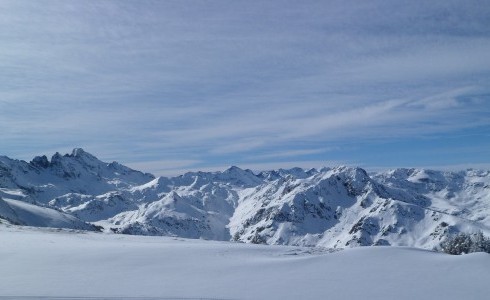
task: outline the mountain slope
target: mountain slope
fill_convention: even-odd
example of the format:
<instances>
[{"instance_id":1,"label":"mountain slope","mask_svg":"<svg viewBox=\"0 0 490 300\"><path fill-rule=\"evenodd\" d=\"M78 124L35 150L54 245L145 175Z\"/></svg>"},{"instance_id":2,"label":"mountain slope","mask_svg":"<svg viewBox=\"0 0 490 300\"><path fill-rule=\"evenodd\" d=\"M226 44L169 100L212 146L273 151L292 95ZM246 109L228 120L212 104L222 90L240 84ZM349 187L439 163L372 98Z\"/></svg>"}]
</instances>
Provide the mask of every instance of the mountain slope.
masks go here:
<instances>
[{"instance_id":1,"label":"mountain slope","mask_svg":"<svg viewBox=\"0 0 490 300\"><path fill-rule=\"evenodd\" d=\"M69 214L65 213L49 208L35 205L18 200L8 199L2 199L0 196L0 218L14 224L38 227L66 228L71 229L87 230L94 231L98 229L94 226L89 224Z\"/></svg>"},{"instance_id":2,"label":"mountain slope","mask_svg":"<svg viewBox=\"0 0 490 300\"><path fill-rule=\"evenodd\" d=\"M170 178L153 176L130 169L117 163L105 163L81 149L74 149L70 155L55 154L50 161L44 156L37 157L29 163L0 156L0 195L6 191L11 202L0 206L3 215L13 215L9 208L14 200L53 208L80 219L104 227L106 231L129 234L162 235L255 243L332 247L346 247L372 245L391 245L414 246L432 249L451 234L481 230L490 234L490 172L470 170L457 172L447 172L413 169L398 169L386 172L369 174L361 168L340 167L304 170L299 168L265 171L258 174L234 166L222 172L193 172Z\"/></svg>"},{"instance_id":3,"label":"mountain slope","mask_svg":"<svg viewBox=\"0 0 490 300\"><path fill-rule=\"evenodd\" d=\"M44 156L38 156L28 163L24 161L14 160L7 157L0 157L0 187L14 189L21 189L29 196L39 202L46 203L56 197L69 193L76 193L97 195L130 186L145 183L153 179L153 175L136 171L115 162L109 163L104 163L82 149L76 147L71 154L62 155L58 153L54 154L50 161Z\"/></svg>"},{"instance_id":4,"label":"mountain slope","mask_svg":"<svg viewBox=\"0 0 490 300\"><path fill-rule=\"evenodd\" d=\"M271 184L262 186L259 190L247 194L231 219L230 226L235 240L257 243L303 245L333 247L376 245L393 245L416 246L430 248L436 246L449 234L461 231L481 230L488 231L488 223L478 223L474 220L444 213L432 208L430 201L425 195L385 186L374 180L362 169L341 167L322 172L306 179L300 178L278 179Z\"/></svg>"}]
</instances>

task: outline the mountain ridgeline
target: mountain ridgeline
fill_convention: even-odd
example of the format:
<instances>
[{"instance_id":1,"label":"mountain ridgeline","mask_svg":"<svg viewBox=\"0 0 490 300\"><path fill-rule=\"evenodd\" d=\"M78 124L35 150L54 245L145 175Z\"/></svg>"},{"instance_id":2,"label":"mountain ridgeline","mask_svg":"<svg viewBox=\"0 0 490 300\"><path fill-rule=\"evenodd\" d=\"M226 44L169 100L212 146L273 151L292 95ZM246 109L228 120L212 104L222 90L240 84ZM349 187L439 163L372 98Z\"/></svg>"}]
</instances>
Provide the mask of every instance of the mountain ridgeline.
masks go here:
<instances>
[{"instance_id":1,"label":"mountain ridgeline","mask_svg":"<svg viewBox=\"0 0 490 300\"><path fill-rule=\"evenodd\" d=\"M35 157L30 163L0 156L0 221L21 225L103 231L127 234L171 236L252 243L332 247L336 248L375 245L413 246L430 249L438 245L449 236L461 232L490 232L490 172L475 170L448 172L417 169L397 169L386 172L369 174L361 168L341 167L305 170L298 168L267 171L256 174L233 166L222 172L192 172L172 178L158 177L131 169L116 162L106 163L77 147L71 154L61 155L57 152L50 160L45 156Z\"/></svg>"}]
</instances>

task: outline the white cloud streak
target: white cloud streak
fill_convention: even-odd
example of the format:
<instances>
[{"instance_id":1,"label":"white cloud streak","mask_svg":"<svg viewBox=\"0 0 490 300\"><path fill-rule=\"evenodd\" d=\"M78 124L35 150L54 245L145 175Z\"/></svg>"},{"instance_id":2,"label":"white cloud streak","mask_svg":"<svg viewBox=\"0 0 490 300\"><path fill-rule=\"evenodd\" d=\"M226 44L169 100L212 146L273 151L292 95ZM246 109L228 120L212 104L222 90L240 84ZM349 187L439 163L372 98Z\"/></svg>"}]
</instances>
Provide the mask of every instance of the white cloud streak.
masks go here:
<instances>
[{"instance_id":1,"label":"white cloud streak","mask_svg":"<svg viewBox=\"0 0 490 300\"><path fill-rule=\"evenodd\" d=\"M306 156L323 153L315 151L355 141L384 140L434 135L490 126L490 89L490 5L481 2L413 1L403 3L388 1L278 1L260 2L196 1L191 4L175 1L93 1L5 1L0 4L0 83L0 123L1 153L19 156L81 146L110 159L141 162L165 160L160 169L171 160L188 163L200 161L221 165L226 161L242 162L252 157L267 159L268 153L291 153L282 157L297 161Z\"/></svg>"}]
</instances>

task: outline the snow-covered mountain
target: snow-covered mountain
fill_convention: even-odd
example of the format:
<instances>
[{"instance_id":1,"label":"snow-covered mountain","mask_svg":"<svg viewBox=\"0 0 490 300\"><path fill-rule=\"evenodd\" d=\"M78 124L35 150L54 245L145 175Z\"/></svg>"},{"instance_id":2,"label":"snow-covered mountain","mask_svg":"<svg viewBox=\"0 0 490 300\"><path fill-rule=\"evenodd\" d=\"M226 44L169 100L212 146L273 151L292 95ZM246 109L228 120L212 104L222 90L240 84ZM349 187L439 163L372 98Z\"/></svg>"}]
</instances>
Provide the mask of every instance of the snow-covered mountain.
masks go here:
<instances>
[{"instance_id":1,"label":"snow-covered mountain","mask_svg":"<svg viewBox=\"0 0 490 300\"><path fill-rule=\"evenodd\" d=\"M304 170L299 168L268 171L257 174L234 166L222 172L192 172L173 178L158 177L133 170L117 163L105 163L81 149L75 149L70 155L55 154L49 161L46 156L35 158L29 163L0 156L0 195L4 200L0 202L0 217L21 224L37 226L53 226L48 223L29 222L35 217L27 217L21 222L16 221L12 212L22 204L53 212L102 227L107 231L130 234L162 235L219 240L230 240L254 243L333 247L349 247L363 245L396 245L432 248L452 233L482 230L490 234L490 173L486 171L447 172L416 169L398 169L387 172L370 174L360 168L342 167Z\"/></svg>"},{"instance_id":2,"label":"snow-covered mountain","mask_svg":"<svg viewBox=\"0 0 490 300\"><path fill-rule=\"evenodd\" d=\"M75 193L96 195L123 188L145 183L153 179L153 175L133 170L116 162L104 163L82 149L76 147L71 154L62 155L58 153L54 154L50 160L45 156L37 156L29 163L0 156L0 187L10 189L19 189L25 191L32 201L46 203L56 197L69 193Z\"/></svg>"}]
</instances>

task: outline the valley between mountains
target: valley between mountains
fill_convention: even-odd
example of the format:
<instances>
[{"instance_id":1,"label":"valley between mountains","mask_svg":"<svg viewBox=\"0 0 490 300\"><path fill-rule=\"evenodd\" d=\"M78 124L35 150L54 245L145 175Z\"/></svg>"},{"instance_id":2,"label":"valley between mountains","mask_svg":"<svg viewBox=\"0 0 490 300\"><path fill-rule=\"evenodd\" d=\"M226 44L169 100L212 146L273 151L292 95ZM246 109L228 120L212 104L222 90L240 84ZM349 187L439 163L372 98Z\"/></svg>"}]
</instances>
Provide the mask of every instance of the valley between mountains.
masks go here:
<instances>
[{"instance_id":1,"label":"valley between mountains","mask_svg":"<svg viewBox=\"0 0 490 300\"><path fill-rule=\"evenodd\" d=\"M187 238L265 244L341 248L372 245L389 246L406 246L433 249L449 236L461 232L477 232L490 233L490 171L470 170L451 172L417 169L396 169L384 172L368 173L364 169L342 166L329 168L304 170L299 168L265 171L258 173L233 167L221 172L192 172L171 178L155 176L131 169L116 162L106 163L78 147L72 153L63 155L57 153L50 158L39 156L28 162L0 156L0 222L19 225L75 229L137 235L168 236Z\"/></svg>"}]
</instances>

